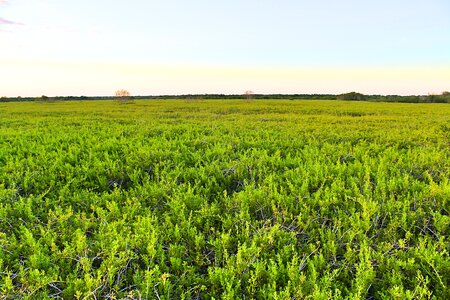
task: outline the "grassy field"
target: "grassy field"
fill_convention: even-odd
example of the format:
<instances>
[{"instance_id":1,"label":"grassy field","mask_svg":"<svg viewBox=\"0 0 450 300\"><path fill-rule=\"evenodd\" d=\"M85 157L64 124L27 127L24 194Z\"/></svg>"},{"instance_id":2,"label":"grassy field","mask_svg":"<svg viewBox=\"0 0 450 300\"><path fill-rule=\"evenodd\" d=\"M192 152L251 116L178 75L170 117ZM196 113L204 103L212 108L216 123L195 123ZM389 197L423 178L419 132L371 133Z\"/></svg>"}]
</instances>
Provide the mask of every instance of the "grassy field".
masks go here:
<instances>
[{"instance_id":1,"label":"grassy field","mask_svg":"<svg viewBox=\"0 0 450 300\"><path fill-rule=\"evenodd\" d=\"M130 104L102 101L39 103L0 103L0 299L102 299L134 298L159 299L340 299L450 299L450 104L405 104L326 101L181 101L166 101L140 101Z\"/></svg>"}]
</instances>

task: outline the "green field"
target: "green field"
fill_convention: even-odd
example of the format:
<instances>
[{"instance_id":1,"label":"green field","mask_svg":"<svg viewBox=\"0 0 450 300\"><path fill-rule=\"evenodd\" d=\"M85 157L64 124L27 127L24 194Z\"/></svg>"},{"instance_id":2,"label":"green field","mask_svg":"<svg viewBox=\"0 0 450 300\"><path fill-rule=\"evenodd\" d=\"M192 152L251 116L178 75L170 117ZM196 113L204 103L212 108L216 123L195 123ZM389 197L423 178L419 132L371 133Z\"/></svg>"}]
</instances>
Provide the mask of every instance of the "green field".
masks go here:
<instances>
[{"instance_id":1,"label":"green field","mask_svg":"<svg viewBox=\"0 0 450 300\"><path fill-rule=\"evenodd\" d=\"M37 103L0 103L0 299L118 299L122 298L137 299L340 299L450 299L450 104L403 104L331 101L156 100L122 104L111 101Z\"/></svg>"}]
</instances>

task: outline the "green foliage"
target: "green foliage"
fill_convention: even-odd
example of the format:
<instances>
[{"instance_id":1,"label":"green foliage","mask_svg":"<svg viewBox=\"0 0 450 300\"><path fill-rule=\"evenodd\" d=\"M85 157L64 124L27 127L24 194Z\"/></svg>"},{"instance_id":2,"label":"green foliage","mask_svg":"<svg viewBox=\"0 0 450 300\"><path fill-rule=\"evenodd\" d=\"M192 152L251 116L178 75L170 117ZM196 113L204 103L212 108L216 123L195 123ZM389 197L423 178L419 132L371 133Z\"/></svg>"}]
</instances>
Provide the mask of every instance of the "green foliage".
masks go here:
<instances>
[{"instance_id":1,"label":"green foliage","mask_svg":"<svg viewBox=\"0 0 450 300\"><path fill-rule=\"evenodd\" d=\"M348 92L350 93L345 93L337 96L337 99L342 100L366 100L367 98L368 97L360 93L354 92Z\"/></svg>"},{"instance_id":2,"label":"green foliage","mask_svg":"<svg viewBox=\"0 0 450 300\"><path fill-rule=\"evenodd\" d=\"M323 101L137 101L132 105L117 105L112 101L59 102L0 103L0 299L91 299L95 298L162 299L288 299L450 299L450 215L450 106L440 105Z\"/></svg>"},{"instance_id":3,"label":"green foliage","mask_svg":"<svg viewBox=\"0 0 450 300\"><path fill-rule=\"evenodd\" d=\"M439 95L432 94L426 95L410 95L406 96L396 95L365 95L354 92L338 95L328 94L251 94L251 99L266 100L343 100L360 101L383 102L418 103L450 103L450 92L444 92ZM109 100L116 100L120 103L134 103L134 100L175 100L175 99L188 101L190 102L201 101L205 99L212 100L242 100L243 96L239 94L232 95L232 94L189 94L185 95L167 95L137 96L127 97L120 99L122 97L100 96L59 96L42 99L42 97L35 98L29 97L0 97L0 102L15 102L38 101L44 100L48 102L63 101Z\"/></svg>"}]
</instances>

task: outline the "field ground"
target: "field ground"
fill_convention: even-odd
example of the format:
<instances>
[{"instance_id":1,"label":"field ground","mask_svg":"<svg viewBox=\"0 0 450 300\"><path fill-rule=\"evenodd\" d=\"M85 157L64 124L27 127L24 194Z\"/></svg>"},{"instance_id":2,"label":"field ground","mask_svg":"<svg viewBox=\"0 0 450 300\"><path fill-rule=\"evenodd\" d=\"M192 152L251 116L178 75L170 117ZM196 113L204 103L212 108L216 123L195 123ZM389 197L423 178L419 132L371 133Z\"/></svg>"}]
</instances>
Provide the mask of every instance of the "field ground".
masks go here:
<instances>
[{"instance_id":1,"label":"field ground","mask_svg":"<svg viewBox=\"0 0 450 300\"><path fill-rule=\"evenodd\" d=\"M219 101L172 101L140 101L130 104L102 101L39 103L0 103L0 299L84 298L211 299L305 299L351 298L356 299L450 299L450 104L407 104L325 101Z\"/></svg>"}]
</instances>

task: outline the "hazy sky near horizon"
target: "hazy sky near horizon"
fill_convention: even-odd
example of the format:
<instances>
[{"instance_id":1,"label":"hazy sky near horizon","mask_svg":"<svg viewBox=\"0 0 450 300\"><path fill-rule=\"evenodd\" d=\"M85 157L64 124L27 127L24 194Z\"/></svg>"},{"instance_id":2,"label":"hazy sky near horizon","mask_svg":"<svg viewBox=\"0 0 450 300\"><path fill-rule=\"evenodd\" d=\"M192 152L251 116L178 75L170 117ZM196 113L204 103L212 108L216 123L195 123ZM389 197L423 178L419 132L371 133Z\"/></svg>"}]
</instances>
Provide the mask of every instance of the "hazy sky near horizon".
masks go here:
<instances>
[{"instance_id":1,"label":"hazy sky near horizon","mask_svg":"<svg viewBox=\"0 0 450 300\"><path fill-rule=\"evenodd\" d=\"M106 0L89 1L25 0L0 0L0 96L110 95L120 88L127 89L134 95L199 93L242 93L246 90L252 90L256 93L339 93L353 91L374 94L418 94L439 93L450 88L450 0L382 0L376 1L336 0L239 0L217 1L195 0L188 1L172 0L159 1L130 0L126 1Z\"/></svg>"}]
</instances>

